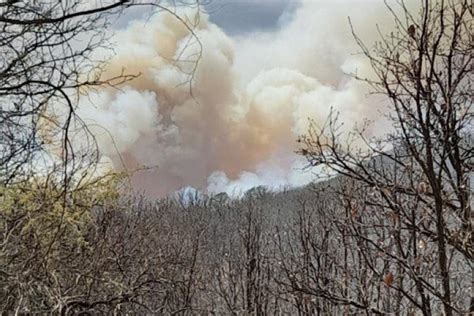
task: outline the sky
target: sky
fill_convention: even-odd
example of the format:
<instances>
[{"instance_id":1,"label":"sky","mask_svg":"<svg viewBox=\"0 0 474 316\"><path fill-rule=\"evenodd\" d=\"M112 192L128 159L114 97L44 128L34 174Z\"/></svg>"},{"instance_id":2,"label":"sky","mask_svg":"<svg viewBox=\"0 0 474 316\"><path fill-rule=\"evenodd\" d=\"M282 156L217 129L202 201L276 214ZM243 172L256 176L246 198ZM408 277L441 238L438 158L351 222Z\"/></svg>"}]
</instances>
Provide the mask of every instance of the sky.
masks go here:
<instances>
[{"instance_id":1,"label":"sky","mask_svg":"<svg viewBox=\"0 0 474 316\"><path fill-rule=\"evenodd\" d=\"M239 35L255 31L267 31L276 28L282 20L294 11L299 2L295 0L263 0L259 1L251 0L215 0L204 6L210 15L210 20L223 29L228 35Z\"/></svg>"},{"instance_id":2,"label":"sky","mask_svg":"<svg viewBox=\"0 0 474 316\"><path fill-rule=\"evenodd\" d=\"M294 12L295 8L302 2L298 0L206 0L201 1L203 9L205 9L210 16L210 20L217 25L229 35L234 36L257 31L271 31L278 27L283 20ZM144 8L129 9L114 23L114 27L118 29L126 27L130 21L141 18L149 13L149 9Z\"/></svg>"}]
</instances>

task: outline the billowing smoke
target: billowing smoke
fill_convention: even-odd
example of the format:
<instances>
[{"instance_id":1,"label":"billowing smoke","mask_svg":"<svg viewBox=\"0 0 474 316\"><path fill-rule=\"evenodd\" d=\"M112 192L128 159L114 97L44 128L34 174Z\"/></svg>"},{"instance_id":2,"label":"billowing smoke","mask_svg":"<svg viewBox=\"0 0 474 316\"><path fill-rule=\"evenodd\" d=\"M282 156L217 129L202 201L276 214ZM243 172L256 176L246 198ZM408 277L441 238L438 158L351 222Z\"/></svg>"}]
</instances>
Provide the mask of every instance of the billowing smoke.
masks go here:
<instances>
[{"instance_id":1,"label":"billowing smoke","mask_svg":"<svg viewBox=\"0 0 474 316\"><path fill-rule=\"evenodd\" d=\"M369 68L358 51L351 34L347 18L350 15L354 26L363 39L369 42L375 38L377 19L387 25L388 17L381 1L369 2L340 1L314 2L303 2L275 31L249 34L236 38L230 38L207 18L205 13L192 10L178 11L179 15L191 25L201 45L196 40L188 28L172 15L163 12L156 14L149 19L131 22L127 28L114 34L114 56L106 68L105 76L113 77L123 72L141 74L138 78L123 85L121 89L107 88L93 92L81 101L81 113L96 134L103 154L111 160L116 168L146 166L151 168L136 173L133 180L135 187L153 196L163 195L185 186L190 186L214 192L224 191L231 193L260 185L276 187L302 185L311 181L314 174L302 171L305 162L295 154L297 136L306 132L309 117L322 123L332 107L339 112L348 129L361 118L378 119L383 103L380 98L368 97L367 87L346 74L351 72L370 76ZM198 68L194 69L195 58L199 58Z\"/></svg>"}]
</instances>

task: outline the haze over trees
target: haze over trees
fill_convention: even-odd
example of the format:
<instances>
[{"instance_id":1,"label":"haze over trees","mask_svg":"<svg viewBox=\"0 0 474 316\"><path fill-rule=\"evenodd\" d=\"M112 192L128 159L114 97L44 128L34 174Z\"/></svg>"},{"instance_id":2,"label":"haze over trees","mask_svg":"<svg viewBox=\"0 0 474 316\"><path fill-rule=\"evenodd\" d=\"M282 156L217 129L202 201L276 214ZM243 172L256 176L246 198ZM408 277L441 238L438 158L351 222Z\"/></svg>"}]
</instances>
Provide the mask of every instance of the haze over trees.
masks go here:
<instances>
[{"instance_id":1,"label":"haze over trees","mask_svg":"<svg viewBox=\"0 0 474 316\"><path fill-rule=\"evenodd\" d=\"M76 113L78 101L90 89L105 85L117 87L139 75L124 73L104 81L99 74L104 61L92 59L94 49L107 47L105 30L110 21L131 5L160 5L122 0L84 9L80 1L7 1L0 4L0 234L0 309L6 313L75 313L198 314L283 314L314 315L341 314L452 315L474 313L474 220L471 183L473 163L472 135L473 69L473 7L469 0L421 1L420 12L410 12L402 3L394 7L387 5L396 27L372 46L362 42L353 28L354 38L374 70L375 77L359 78L391 102L388 117L393 126L389 134L376 140L365 135L370 122L350 134L342 133L337 114L333 112L322 127L314 122L307 133L299 138L300 152L312 166L324 165L334 176L304 188L275 193L258 186L237 200L222 194L211 196L196 194L151 201L133 194L127 187L127 174L100 170L100 152L86 123Z\"/></svg>"}]
</instances>

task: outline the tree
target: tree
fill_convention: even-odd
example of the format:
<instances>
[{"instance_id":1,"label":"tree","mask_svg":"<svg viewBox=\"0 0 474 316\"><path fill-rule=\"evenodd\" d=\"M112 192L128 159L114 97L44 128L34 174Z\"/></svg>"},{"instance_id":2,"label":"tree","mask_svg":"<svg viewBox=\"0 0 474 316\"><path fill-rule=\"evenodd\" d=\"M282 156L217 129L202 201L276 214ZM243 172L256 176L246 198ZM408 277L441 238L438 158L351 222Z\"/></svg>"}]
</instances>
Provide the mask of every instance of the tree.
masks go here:
<instances>
[{"instance_id":1,"label":"tree","mask_svg":"<svg viewBox=\"0 0 474 316\"><path fill-rule=\"evenodd\" d=\"M200 43L194 34L192 21L186 21L162 1L137 1L129 0L99 1L87 3L78 0L68 1L30 1L26 2L13 0L0 3L0 104L0 181L4 185L25 180L32 174L40 172L45 168L60 173L65 186L79 170L93 167L97 162L99 154L93 135L76 112L79 98L96 86L117 86L136 77L139 74L127 74L123 71L115 77L109 78L102 77L102 69L106 60L98 60L93 54L98 48L111 49L108 40L108 30L113 17L117 17L130 7L145 6L153 8L152 12L164 11L172 15L189 30L192 36ZM182 5L192 6L191 2L186 2ZM195 63L194 71L199 59L199 53Z\"/></svg>"},{"instance_id":2,"label":"tree","mask_svg":"<svg viewBox=\"0 0 474 316\"><path fill-rule=\"evenodd\" d=\"M120 0L111 4L90 8L82 6L80 1L60 2L45 2L35 1L26 3L18 1L8 1L0 4L0 41L2 65L0 72L0 124L1 128L0 145L1 150L0 165L0 176L3 185L23 181L43 167L52 164L58 166L55 171L63 173L63 179L67 183L73 171L81 164L93 163L97 158L97 153L92 143L92 135L88 133L85 125L75 113L79 89L113 82L102 82L93 68L98 65L91 60L91 53L97 48L105 45L105 35L100 30L109 26L107 16L119 13L129 1ZM71 141L71 132L81 128L89 138L91 147L82 149L80 154ZM130 76L120 76L115 83L130 79ZM78 40L82 37L88 40L83 44Z\"/></svg>"},{"instance_id":3,"label":"tree","mask_svg":"<svg viewBox=\"0 0 474 316\"><path fill-rule=\"evenodd\" d=\"M394 265L385 283L425 314L429 314L441 304L445 314L474 312L474 294L466 292L469 287L473 290L474 272L471 267L474 253L473 216L470 180L473 169L472 129L473 123L473 19L472 4L468 1L427 1L422 1L420 13L410 12L402 1L398 9L387 5L394 18L396 27L389 35L383 35L373 48L367 48L354 31L355 39L374 70L375 78L359 78L371 86L374 93L385 95L391 104L390 119L395 130L384 138L369 139L361 128L355 132L367 147L360 151L352 150L340 132L340 125L336 114L332 114L323 127L312 123L308 134L302 137L302 152L313 165L323 164L356 182L357 190L340 192L346 199L346 208L357 214L344 221L353 234L368 265L378 253ZM383 266L375 264L370 268L382 277L387 274ZM403 277L408 277L416 290L411 293L404 284ZM471 273L471 282L461 277L466 273ZM435 263L429 260L430 255L436 257ZM354 193L361 189L364 195Z\"/></svg>"},{"instance_id":4,"label":"tree","mask_svg":"<svg viewBox=\"0 0 474 316\"><path fill-rule=\"evenodd\" d=\"M78 100L92 88L102 86L116 86L135 78L138 74L121 73L116 77L104 79L101 71L105 61L93 58L95 50L108 48L108 28L113 18L133 6L147 6L173 14L193 35L192 26L188 24L160 1L143 1L123 0L87 2L78 0L66 1L28 1L8 0L0 3L0 235L0 298L2 310L10 313L47 312L51 311L63 313L80 310L110 310L125 303L133 304L133 296L151 283L152 276L142 287L141 279L128 282L118 280L131 271L116 273L109 263L103 265L113 277L97 286L90 281L97 276L93 264L85 259L100 252L109 235L91 233L97 224L96 210L116 205L124 178L122 174L96 172L100 157L93 133L77 113ZM103 296L90 297L97 287L103 291ZM85 264L83 271L76 267L82 260ZM143 268L147 278L149 270L146 264ZM119 293L126 288L128 293ZM115 251L111 245L107 250Z\"/></svg>"}]
</instances>

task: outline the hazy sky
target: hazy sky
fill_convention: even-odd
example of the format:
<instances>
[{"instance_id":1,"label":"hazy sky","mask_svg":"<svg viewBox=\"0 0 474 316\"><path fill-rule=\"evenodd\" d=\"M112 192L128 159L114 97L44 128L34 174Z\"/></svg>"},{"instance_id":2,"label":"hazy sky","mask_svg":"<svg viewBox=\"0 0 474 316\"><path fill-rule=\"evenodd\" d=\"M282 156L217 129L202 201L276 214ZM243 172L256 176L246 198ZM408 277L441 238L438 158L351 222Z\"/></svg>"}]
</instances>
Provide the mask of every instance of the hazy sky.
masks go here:
<instances>
[{"instance_id":1,"label":"hazy sky","mask_svg":"<svg viewBox=\"0 0 474 316\"><path fill-rule=\"evenodd\" d=\"M209 13L211 21L220 27L229 35L240 35L254 31L267 31L276 28L283 19L291 14L301 1L298 0L207 0L201 1L205 10ZM125 15L121 16L115 24L118 28L126 27L129 21L139 18L148 12L147 10L142 8L138 9L134 8L126 11Z\"/></svg>"},{"instance_id":2,"label":"hazy sky","mask_svg":"<svg viewBox=\"0 0 474 316\"><path fill-rule=\"evenodd\" d=\"M225 30L228 35L240 34L251 31L260 30L268 30L276 27L281 19L282 19L288 14L292 12L299 2L296 0L262 0L258 1L254 0L214 0L205 6L210 15L211 21L215 23Z\"/></svg>"}]
</instances>

